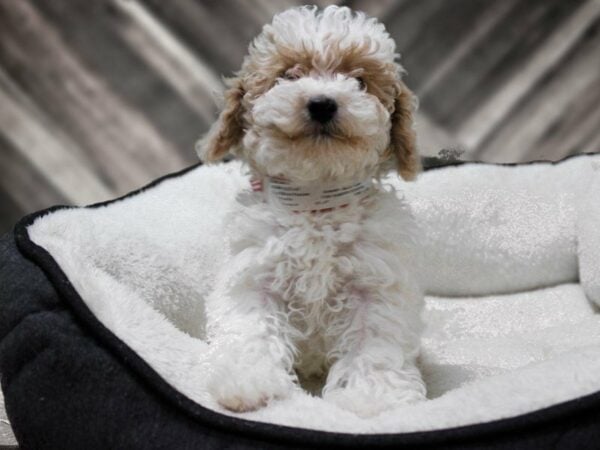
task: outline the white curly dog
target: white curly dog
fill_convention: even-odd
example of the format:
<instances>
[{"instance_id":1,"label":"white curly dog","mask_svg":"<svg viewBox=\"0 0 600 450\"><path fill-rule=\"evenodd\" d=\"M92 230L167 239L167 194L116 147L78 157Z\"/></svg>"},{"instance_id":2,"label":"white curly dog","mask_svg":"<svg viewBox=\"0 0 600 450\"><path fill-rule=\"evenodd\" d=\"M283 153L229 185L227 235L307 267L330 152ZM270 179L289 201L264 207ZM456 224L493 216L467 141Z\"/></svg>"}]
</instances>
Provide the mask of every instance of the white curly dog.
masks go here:
<instances>
[{"instance_id":1,"label":"white curly dog","mask_svg":"<svg viewBox=\"0 0 600 450\"><path fill-rule=\"evenodd\" d=\"M300 387L298 381L318 377L325 379L322 397L362 416L372 416L384 410L425 399L425 387L415 363L418 355L423 299L417 280L416 247L418 232L405 201L380 181L383 175L395 168L406 181L413 178L420 169L412 124L413 96L401 80L402 71L393 41L380 22L344 7L332 6L320 11L312 7L295 8L276 15L250 46L241 70L228 82L223 112L197 148L203 162L219 161L228 153L242 159L251 175L251 188L241 194L229 220L232 258L220 275L214 293L207 301L210 340L213 351L210 390L222 407L238 412L256 409L275 399L284 398Z\"/></svg>"}]
</instances>

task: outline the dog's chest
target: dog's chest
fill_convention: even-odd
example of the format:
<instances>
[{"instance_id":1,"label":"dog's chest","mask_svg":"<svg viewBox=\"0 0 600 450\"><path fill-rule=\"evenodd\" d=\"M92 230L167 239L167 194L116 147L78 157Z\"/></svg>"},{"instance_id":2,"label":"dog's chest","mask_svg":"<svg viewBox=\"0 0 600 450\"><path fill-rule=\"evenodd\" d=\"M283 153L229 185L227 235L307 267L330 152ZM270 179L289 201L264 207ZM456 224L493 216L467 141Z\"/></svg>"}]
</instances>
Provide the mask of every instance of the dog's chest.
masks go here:
<instances>
[{"instance_id":1,"label":"dog's chest","mask_svg":"<svg viewBox=\"0 0 600 450\"><path fill-rule=\"evenodd\" d=\"M314 226L284 227L279 228L277 235L272 237L266 248L268 255L267 260L272 276L270 288L280 299L296 308L308 305L326 307L331 299L337 294L351 276L353 271L352 256L355 236L348 236L348 228L352 226L355 235L360 226L339 223Z\"/></svg>"}]
</instances>

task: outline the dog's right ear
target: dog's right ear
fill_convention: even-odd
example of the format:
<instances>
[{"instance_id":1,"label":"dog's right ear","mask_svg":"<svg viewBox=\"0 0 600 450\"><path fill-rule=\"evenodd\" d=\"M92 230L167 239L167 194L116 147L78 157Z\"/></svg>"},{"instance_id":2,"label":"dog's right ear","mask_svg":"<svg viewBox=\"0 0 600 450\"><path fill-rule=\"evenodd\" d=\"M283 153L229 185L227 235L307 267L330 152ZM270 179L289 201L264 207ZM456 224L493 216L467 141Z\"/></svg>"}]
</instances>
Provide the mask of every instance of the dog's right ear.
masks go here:
<instances>
[{"instance_id":1,"label":"dog's right ear","mask_svg":"<svg viewBox=\"0 0 600 450\"><path fill-rule=\"evenodd\" d=\"M200 158L204 163L208 163L222 160L229 153L235 153L243 137L243 114L242 101L244 93L240 77L226 80L227 87L224 93L224 107L217 120L211 127L204 137L199 140L196 145L196 150Z\"/></svg>"},{"instance_id":2,"label":"dog's right ear","mask_svg":"<svg viewBox=\"0 0 600 450\"><path fill-rule=\"evenodd\" d=\"M391 117L392 126L391 129L391 140L390 144L391 152L395 158L397 171L405 180L409 181L414 179L420 170L420 161L416 146L416 139L415 132L413 128L413 113L416 107L416 102L415 97L402 81L398 81L396 87L396 96L394 104L395 109Z\"/></svg>"}]
</instances>

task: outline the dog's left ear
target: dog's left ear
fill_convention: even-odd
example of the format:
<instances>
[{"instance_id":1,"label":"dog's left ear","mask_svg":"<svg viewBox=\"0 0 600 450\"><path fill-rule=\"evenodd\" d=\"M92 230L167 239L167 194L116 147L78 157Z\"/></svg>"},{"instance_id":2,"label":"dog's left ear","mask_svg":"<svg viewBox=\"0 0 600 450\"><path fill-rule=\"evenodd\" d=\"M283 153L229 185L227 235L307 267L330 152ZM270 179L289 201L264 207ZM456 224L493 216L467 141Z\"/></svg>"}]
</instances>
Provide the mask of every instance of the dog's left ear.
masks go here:
<instances>
[{"instance_id":1,"label":"dog's left ear","mask_svg":"<svg viewBox=\"0 0 600 450\"><path fill-rule=\"evenodd\" d=\"M403 179L409 181L414 179L421 169L420 159L416 147L416 135L413 126L413 113L416 107L416 100L413 94L402 81L398 81L396 88L396 95L394 103L394 111L391 116L391 128L390 145L391 157L395 159L396 168Z\"/></svg>"},{"instance_id":2,"label":"dog's left ear","mask_svg":"<svg viewBox=\"0 0 600 450\"><path fill-rule=\"evenodd\" d=\"M243 113L242 100L245 92L242 86L241 78L232 78L225 81L228 86L224 93L224 107L217 120L211 127L207 133L196 143L196 150L200 158L204 163L208 163L218 161L222 159L229 153L235 154L238 147L243 137Z\"/></svg>"}]
</instances>

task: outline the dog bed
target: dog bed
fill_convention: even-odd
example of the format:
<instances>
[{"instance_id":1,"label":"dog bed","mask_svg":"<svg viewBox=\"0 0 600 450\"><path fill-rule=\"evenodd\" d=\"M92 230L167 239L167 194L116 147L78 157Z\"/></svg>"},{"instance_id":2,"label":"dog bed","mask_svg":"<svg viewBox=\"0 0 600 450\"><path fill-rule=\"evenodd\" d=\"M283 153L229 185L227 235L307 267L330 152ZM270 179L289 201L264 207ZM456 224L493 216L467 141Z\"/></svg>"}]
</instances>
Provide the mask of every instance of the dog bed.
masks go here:
<instances>
[{"instance_id":1,"label":"dog bed","mask_svg":"<svg viewBox=\"0 0 600 450\"><path fill-rule=\"evenodd\" d=\"M235 414L222 409L206 392L205 381L211 369L205 358L203 298L209 293L216 273L228 260L228 238L223 231L223 217L239 191L249 186L238 162L212 166L198 166L164 178L122 198L84 208L56 207L25 217L0 244L0 369L7 411L19 443L26 449L192 449L203 448L266 449L317 448L592 448L600 441L600 319L596 307L600 294L600 155L579 155L556 164L494 165L470 163L430 169L412 184L391 177L387 182L407 198L424 233L422 281L426 291L426 329L420 363L428 389L428 401L364 419L308 394L299 393L254 412Z\"/></svg>"}]
</instances>

